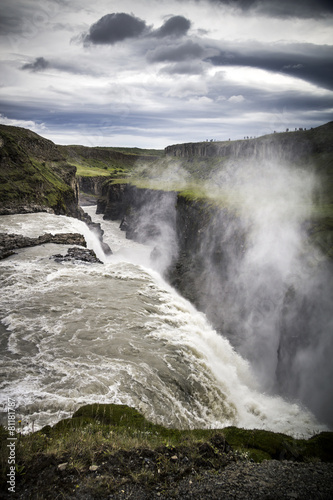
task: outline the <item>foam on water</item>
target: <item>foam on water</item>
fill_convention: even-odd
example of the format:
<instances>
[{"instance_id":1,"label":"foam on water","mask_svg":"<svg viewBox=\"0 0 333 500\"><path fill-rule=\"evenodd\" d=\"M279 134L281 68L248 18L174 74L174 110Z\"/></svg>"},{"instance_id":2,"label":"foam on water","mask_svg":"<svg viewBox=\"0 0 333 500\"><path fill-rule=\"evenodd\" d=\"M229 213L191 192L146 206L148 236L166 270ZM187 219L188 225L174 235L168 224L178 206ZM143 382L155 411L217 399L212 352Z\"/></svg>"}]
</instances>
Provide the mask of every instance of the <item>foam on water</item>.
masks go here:
<instances>
[{"instance_id":1,"label":"foam on water","mask_svg":"<svg viewBox=\"0 0 333 500\"><path fill-rule=\"evenodd\" d=\"M323 429L308 412L279 398L272 398L260 393L247 362L234 351L229 342L213 330L203 315L165 283L158 273L149 267L150 249L127 240L115 223L104 223L105 240L116 253L104 260L104 264L56 263L50 256L66 250L58 245L47 245L19 250L17 254L0 262L1 284L2 288L0 341L2 353L0 388L2 402L9 396L17 401L19 413L29 429L33 420L35 429L69 415L82 404L96 402L122 403L134 406L152 420L165 425L181 427L222 427L228 425L269 429L296 435L310 435ZM47 227L47 232L87 232L87 227L78 220L47 214L1 217L0 230L32 235ZM88 236L88 246L96 246L96 238Z\"/></svg>"}]
</instances>

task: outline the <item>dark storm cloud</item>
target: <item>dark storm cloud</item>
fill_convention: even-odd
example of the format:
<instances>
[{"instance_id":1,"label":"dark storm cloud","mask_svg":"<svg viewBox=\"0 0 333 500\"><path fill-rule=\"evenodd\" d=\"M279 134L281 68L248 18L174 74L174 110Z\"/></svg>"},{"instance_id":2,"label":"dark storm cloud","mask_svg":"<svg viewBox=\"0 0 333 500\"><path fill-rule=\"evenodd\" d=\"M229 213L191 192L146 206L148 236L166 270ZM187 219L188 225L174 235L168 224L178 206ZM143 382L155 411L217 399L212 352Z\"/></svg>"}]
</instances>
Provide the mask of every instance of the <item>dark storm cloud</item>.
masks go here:
<instances>
[{"instance_id":1,"label":"dark storm cloud","mask_svg":"<svg viewBox=\"0 0 333 500\"><path fill-rule=\"evenodd\" d=\"M42 57L37 57L33 63L28 63L22 66L21 70L29 70L33 72L37 72L42 71L49 67L49 62Z\"/></svg>"},{"instance_id":2,"label":"dark storm cloud","mask_svg":"<svg viewBox=\"0 0 333 500\"><path fill-rule=\"evenodd\" d=\"M191 21L186 18L182 16L174 16L169 19L158 29L151 34L154 36L160 38L172 36L177 37L183 36L187 33L191 26Z\"/></svg>"},{"instance_id":3,"label":"dark storm cloud","mask_svg":"<svg viewBox=\"0 0 333 500\"><path fill-rule=\"evenodd\" d=\"M111 13L113 14L108 14L99 19L96 23L91 26L88 34L84 38L84 43L103 44L114 44L127 38L132 38L137 37L145 31L147 27L145 21L142 20L132 15L124 13Z\"/></svg>"},{"instance_id":4,"label":"dark storm cloud","mask_svg":"<svg viewBox=\"0 0 333 500\"><path fill-rule=\"evenodd\" d=\"M290 17L307 18L323 18L328 15L333 15L333 2L330 0L251 0L207 0L213 4L219 4L224 6L228 6L239 9L246 12L252 11L253 13L267 15L274 17L286 18Z\"/></svg>"},{"instance_id":5,"label":"dark storm cloud","mask_svg":"<svg viewBox=\"0 0 333 500\"><path fill-rule=\"evenodd\" d=\"M0 35L6 36L11 34L15 35L22 34L22 30L25 28L25 24L28 24L27 19L31 19L31 14L30 5L18 4L12 0L1 0L0 5Z\"/></svg>"},{"instance_id":6,"label":"dark storm cloud","mask_svg":"<svg viewBox=\"0 0 333 500\"><path fill-rule=\"evenodd\" d=\"M224 51L222 50L219 55L211 57L208 59L213 65L220 66L237 66L254 67L268 71L281 73L305 80L316 85L332 90L333 88L333 46L329 46L325 45L321 46L310 44L294 44L284 45L270 45L258 47L254 47L252 51L245 49L232 49Z\"/></svg>"},{"instance_id":7,"label":"dark storm cloud","mask_svg":"<svg viewBox=\"0 0 333 500\"><path fill-rule=\"evenodd\" d=\"M114 44L127 38L136 38L144 34L157 38L164 38L171 37L175 38L185 36L190 28L191 24L190 20L182 16L173 16L166 21L161 27L153 31L147 25L145 21L129 14L121 13L112 13L104 16L91 26L88 33L83 36L84 43L103 44Z\"/></svg>"},{"instance_id":8,"label":"dark storm cloud","mask_svg":"<svg viewBox=\"0 0 333 500\"><path fill-rule=\"evenodd\" d=\"M154 50L150 51L147 56L150 62L163 62L167 61L172 62L177 62L196 59L202 57L204 50L200 45L189 40L182 44L170 46L165 46L159 47Z\"/></svg>"}]
</instances>

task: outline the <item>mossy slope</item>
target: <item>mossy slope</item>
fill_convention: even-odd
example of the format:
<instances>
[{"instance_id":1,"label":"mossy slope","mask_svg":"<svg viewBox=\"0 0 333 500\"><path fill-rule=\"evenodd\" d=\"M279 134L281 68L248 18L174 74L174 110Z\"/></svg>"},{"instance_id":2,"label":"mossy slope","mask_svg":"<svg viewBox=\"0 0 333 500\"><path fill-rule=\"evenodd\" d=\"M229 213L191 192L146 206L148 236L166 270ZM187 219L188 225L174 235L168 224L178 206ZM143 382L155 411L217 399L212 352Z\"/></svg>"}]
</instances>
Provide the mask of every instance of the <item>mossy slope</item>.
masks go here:
<instances>
[{"instance_id":1,"label":"mossy slope","mask_svg":"<svg viewBox=\"0 0 333 500\"><path fill-rule=\"evenodd\" d=\"M75 188L75 167L68 164L56 145L34 133L25 129L0 125L0 207L10 208L28 205L38 205L52 208L56 213L74 215L77 208L77 194Z\"/></svg>"}]
</instances>

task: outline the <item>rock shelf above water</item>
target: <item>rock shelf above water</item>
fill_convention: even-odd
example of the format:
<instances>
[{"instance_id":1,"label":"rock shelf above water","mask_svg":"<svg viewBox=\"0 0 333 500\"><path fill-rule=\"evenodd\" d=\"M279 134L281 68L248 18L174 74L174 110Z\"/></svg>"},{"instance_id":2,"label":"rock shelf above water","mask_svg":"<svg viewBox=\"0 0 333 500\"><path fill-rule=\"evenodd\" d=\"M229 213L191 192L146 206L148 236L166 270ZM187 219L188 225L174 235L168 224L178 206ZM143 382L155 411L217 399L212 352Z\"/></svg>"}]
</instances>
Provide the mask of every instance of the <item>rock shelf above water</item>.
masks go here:
<instances>
[{"instance_id":1,"label":"rock shelf above water","mask_svg":"<svg viewBox=\"0 0 333 500\"><path fill-rule=\"evenodd\" d=\"M14 254L16 249L17 249L50 243L69 245L77 245L86 247L86 242L83 235L76 233L70 233L54 234L46 233L36 238L32 238L16 234L0 233L0 260Z\"/></svg>"}]
</instances>

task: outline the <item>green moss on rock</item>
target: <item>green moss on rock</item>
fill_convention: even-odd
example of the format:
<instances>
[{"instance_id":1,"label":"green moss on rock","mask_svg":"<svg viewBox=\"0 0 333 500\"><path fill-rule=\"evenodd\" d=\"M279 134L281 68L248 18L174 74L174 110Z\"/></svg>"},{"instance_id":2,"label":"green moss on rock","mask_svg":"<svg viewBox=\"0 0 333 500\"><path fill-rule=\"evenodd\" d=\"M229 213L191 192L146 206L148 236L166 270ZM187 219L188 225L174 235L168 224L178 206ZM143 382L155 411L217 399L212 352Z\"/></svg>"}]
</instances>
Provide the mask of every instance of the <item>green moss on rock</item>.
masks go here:
<instances>
[{"instance_id":1,"label":"green moss on rock","mask_svg":"<svg viewBox=\"0 0 333 500\"><path fill-rule=\"evenodd\" d=\"M250 457L259 462L265 459L288 460L304 461L313 460L317 460L333 462L333 433L329 432L324 432L307 440L303 439L295 439L282 433L278 433L262 430L254 430L242 429L234 427L229 427L222 430L226 439L232 447L241 451L248 452Z\"/></svg>"}]
</instances>

